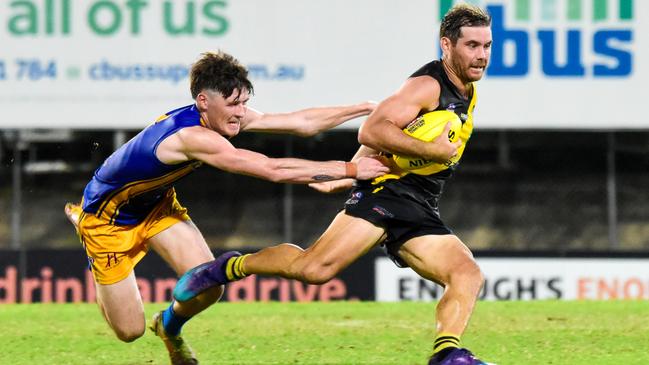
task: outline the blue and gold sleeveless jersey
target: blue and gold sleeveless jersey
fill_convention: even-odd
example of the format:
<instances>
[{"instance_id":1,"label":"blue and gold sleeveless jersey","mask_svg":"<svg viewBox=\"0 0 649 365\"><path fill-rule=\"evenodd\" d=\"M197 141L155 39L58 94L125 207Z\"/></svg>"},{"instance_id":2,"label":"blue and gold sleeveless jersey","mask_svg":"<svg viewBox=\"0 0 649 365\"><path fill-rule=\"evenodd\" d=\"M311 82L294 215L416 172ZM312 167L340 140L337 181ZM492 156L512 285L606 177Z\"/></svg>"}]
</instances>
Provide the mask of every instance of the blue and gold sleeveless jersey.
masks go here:
<instances>
[{"instance_id":1,"label":"blue and gold sleeveless jersey","mask_svg":"<svg viewBox=\"0 0 649 365\"><path fill-rule=\"evenodd\" d=\"M103 164L96 170L92 179L85 188L82 207L84 211L106 220L115 225L133 225L142 222L153 209L173 187L173 183L199 167L202 163L198 161L189 161L172 165L165 164L158 160L155 153L158 146L165 138L183 128L202 125L200 114L194 104L171 111L159 118L157 122L144 129L105 160Z\"/></svg>"}]
</instances>

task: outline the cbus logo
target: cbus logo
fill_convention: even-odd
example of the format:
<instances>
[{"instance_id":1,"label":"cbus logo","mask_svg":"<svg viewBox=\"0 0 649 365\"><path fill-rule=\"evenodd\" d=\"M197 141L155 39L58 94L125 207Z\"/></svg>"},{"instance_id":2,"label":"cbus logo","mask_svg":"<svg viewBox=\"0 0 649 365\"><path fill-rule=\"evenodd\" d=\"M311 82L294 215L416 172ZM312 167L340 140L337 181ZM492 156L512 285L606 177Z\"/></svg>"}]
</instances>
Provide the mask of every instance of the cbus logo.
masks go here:
<instances>
[{"instance_id":1,"label":"cbus logo","mask_svg":"<svg viewBox=\"0 0 649 365\"><path fill-rule=\"evenodd\" d=\"M522 77L532 74L541 74L547 77L628 77L633 71L633 0L520 0L508 2L493 0L487 0L482 4L477 4L485 7L492 16L493 43L490 64L486 74L491 77ZM440 18L453 4L452 0L440 1Z\"/></svg>"}]
</instances>

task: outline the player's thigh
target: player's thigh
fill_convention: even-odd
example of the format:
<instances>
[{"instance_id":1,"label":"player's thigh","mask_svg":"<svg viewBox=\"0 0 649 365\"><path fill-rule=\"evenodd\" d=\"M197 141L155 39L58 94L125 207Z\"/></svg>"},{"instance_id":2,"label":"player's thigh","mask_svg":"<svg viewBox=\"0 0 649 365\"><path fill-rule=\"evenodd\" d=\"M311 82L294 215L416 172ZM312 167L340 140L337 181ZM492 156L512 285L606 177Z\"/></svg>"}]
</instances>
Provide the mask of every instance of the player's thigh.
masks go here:
<instances>
[{"instance_id":1,"label":"player's thigh","mask_svg":"<svg viewBox=\"0 0 649 365\"><path fill-rule=\"evenodd\" d=\"M339 268L344 268L382 241L385 237L385 230L363 219L348 215L343 211L339 212L330 225L312 246L305 250L305 259L311 262L316 262L322 265L333 265Z\"/></svg>"},{"instance_id":2,"label":"player's thigh","mask_svg":"<svg viewBox=\"0 0 649 365\"><path fill-rule=\"evenodd\" d=\"M201 233L195 225L189 220L185 220L172 225L154 236L148 239L146 243L158 253L172 268L179 276L188 270L203 263L213 260L214 257Z\"/></svg>"},{"instance_id":3,"label":"player's thigh","mask_svg":"<svg viewBox=\"0 0 649 365\"><path fill-rule=\"evenodd\" d=\"M120 339L128 341L139 337L144 333L145 327L145 315L141 297L133 270L125 279L113 284L96 284L97 298L106 319Z\"/></svg>"},{"instance_id":4,"label":"player's thigh","mask_svg":"<svg viewBox=\"0 0 649 365\"><path fill-rule=\"evenodd\" d=\"M441 284L446 284L450 282L452 275L464 272L473 273L477 270L479 275L479 269L475 261L471 252L457 236L453 235L426 235L413 238L404 243L399 249L397 253L413 270L423 277Z\"/></svg>"}]
</instances>

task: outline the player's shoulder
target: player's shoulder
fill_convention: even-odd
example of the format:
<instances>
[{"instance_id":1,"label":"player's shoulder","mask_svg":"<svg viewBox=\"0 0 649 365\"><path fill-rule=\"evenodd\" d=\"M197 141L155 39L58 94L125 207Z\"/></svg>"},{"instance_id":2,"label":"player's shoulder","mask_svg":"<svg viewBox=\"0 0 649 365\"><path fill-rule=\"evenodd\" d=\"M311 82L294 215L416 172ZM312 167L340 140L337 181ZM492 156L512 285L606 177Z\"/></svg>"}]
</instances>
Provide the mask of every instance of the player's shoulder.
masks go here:
<instances>
[{"instance_id":1,"label":"player's shoulder","mask_svg":"<svg viewBox=\"0 0 649 365\"><path fill-rule=\"evenodd\" d=\"M193 115L197 115L199 114L195 104L189 104L191 105L186 105L172 110L165 113L165 115L178 118L179 117L189 117Z\"/></svg>"},{"instance_id":2,"label":"player's shoulder","mask_svg":"<svg viewBox=\"0 0 649 365\"><path fill-rule=\"evenodd\" d=\"M192 104L171 110L156 119L154 125L157 125L161 128L169 128L173 129L196 125L200 124L201 117L195 105Z\"/></svg>"},{"instance_id":3,"label":"player's shoulder","mask_svg":"<svg viewBox=\"0 0 649 365\"><path fill-rule=\"evenodd\" d=\"M199 126L191 126L177 130L163 141L158 149L162 148L170 151L183 152L188 159L194 159L204 161L198 154L214 154L233 149L232 144L224 137L209 128L198 125Z\"/></svg>"},{"instance_id":4,"label":"player's shoulder","mask_svg":"<svg viewBox=\"0 0 649 365\"><path fill-rule=\"evenodd\" d=\"M418 100L421 105L428 105L438 100L441 93L441 85L439 81L433 78L426 76L419 76L415 77L412 77L406 80L399 92L402 95L406 96L410 99Z\"/></svg>"},{"instance_id":5,"label":"player's shoulder","mask_svg":"<svg viewBox=\"0 0 649 365\"><path fill-rule=\"evenodd\" d=\"M442 84L437 79L430 77L426 75L422 75L418 76L414 76L410 77L406 80L405 85L412 87L435 87L439 88Z\"/></svg>"},{"instance_id":6,"label":"player's shoulder","mask_svg":"<svg viewBox=\"0 0 649 365\"><path fill-rule=\"evenodd\" d=\"M444 72L443 69L442 62L439 60L434 60L425 64L418 69L413 73L412 73L410 77L414 77L425 76L432 78L439 78L440 74Z\"/></svg>"},{"instance_id":7,"label":"player's shoulder","mask_svg":"<svg viewBox=\"0 0 649 365\"><path fill-rule=\"evenodd\" d=\"M182 140L190 143L198 139L209 138L214 138L214 134L221 136L209 128L199 124L200 125L193 125L185 126L176 130L173 134Z\"/></svg>"}]
</instances>

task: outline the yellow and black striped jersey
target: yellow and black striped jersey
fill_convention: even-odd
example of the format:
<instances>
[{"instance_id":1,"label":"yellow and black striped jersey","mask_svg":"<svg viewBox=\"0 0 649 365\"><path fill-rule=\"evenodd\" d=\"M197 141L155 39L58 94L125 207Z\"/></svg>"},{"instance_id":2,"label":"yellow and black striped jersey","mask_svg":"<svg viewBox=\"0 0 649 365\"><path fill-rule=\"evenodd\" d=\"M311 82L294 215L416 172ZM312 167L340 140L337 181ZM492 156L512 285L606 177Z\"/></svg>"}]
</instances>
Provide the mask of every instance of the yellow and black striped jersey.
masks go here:
<instances>
[{"instance_id":1,"label":"yellow and black striped jersey","mask_svg":"<svg viewBox=\"0 0 649 365\"><path fill-rule=\"evenodd\" d=\"M438 106L435 110L446 110L456 113L462 122L462 127L460 131L460 137L462 144L458 149L458 156L456 163L450 164L444 170L428 175L419 175L414 173L406 172L399 175L395 174L389 174L375 179L369 183L400 190L405 189L414 194L413 198L420 199L426 199L440 195L443 187L443 181L451 177L464 151L466 145L473 131L473 113L477 100L476 83L472 83L471 91L468 98L463 95L451 81L446 73L440 60L435 60L423 66L411 75L410 78L423 76L431 77L438 81L441 89ZM434 110L421 109L417 117Z\"/></svg>"}]
</instances>

